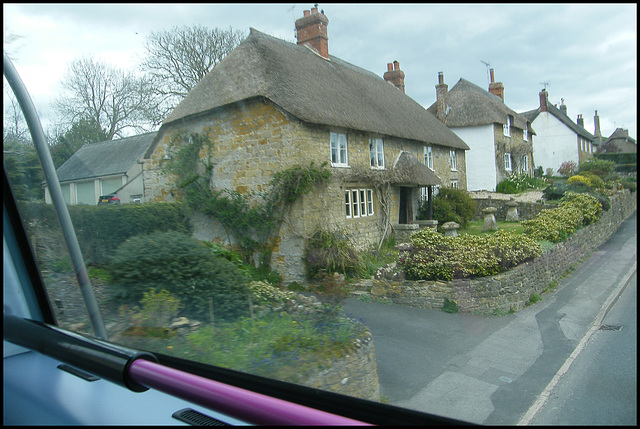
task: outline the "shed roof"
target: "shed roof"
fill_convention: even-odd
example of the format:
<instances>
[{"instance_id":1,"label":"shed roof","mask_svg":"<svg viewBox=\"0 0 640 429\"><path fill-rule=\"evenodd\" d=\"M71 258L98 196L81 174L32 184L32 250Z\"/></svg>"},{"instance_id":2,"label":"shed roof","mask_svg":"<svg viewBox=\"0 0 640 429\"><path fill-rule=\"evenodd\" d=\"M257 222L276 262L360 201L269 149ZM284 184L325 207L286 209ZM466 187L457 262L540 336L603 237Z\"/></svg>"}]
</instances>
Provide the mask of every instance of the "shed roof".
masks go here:
<instances>
[{"instance_id":1,"label":"shed roof","mask_svg":"<svg viewBox=\"0 0 640 429\"><path fill-rule=\"evenodd\" d=\"M85 144L63 164L57 170L59 182L67 182L126 173L138 160L142 159L146 151L150 146L156 136L157 131L116 140L110 140L97 143Z\"/></svg>"},{"instance_id":2,"label":"shed roof","mask_svg":"<svg viewBox=\"0 0 640 429\"><path fill-rule=\"evenodd\" d=\"M428 167L423 163L420 162L414 155L409 152L403 151L400 154L393 168L394 183L404 185L430 186L441 185L441 179Z\"/></svg>"},{"instance_id":3,"label":"shed roof","mask_svg":"<svg viewBox=\"0 0 640 429\"><path fill-rule=\"evenodd\" d=\"M165 125L231 104L256 97L265 97L300 120L314 124L333 126L403 138L465 150L470 149L464 142L418 103L379 76L333 56L326 60L310 48L281 40L251 28L249 37L210 71L164 121Z\"/></svg>"}]
</instances>

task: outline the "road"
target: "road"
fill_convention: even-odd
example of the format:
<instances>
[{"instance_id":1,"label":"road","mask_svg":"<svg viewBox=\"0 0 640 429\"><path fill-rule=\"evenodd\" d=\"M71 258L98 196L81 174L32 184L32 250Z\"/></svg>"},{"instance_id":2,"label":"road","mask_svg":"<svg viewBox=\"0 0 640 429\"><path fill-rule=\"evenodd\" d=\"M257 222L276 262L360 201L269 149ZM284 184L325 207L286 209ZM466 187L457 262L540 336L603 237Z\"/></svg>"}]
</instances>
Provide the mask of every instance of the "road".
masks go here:
<instances>
[{"instance_id":1,"label":"road","mask_svg":"<svg viewBox=\"0 0 640 429\"><path fill-rule=\"evenodd\" d=\"M569 388L573 392L588 382L578 374L579 366L567 365L578 357L590 338L597 339L602 332L596 333L608 308L612 318L621 302L611 305L631 281L636 269L637 251L637 211L624 222L616 233L593 253L568 277L561 280L556 291L542 295L543 301L504 317L457 314L348 299L344 306L346 314L363 320L373 334L382 398L391 404L475 423L501 425L536 424L537 419L554 419L548 410L560 406L552 402L554 397L563 400L561 386L574 375L576 381ZM621 389L636 389L635 364L634 359L630 366L620 369L627 378L617 379ZM630 348L635 359L636 345L618 336L617 348ZM606 413L613 413L616 407L601 412L606 419ZM603 361L600 369L606 368L609 362ZM604 354L603 359L617 359ZM633 306L632 317L636 318L636 310ZM637 406L633 400L633 416ZM551 395L548 401L544 402L545 395Z\"/></svg>"}]
</instances>

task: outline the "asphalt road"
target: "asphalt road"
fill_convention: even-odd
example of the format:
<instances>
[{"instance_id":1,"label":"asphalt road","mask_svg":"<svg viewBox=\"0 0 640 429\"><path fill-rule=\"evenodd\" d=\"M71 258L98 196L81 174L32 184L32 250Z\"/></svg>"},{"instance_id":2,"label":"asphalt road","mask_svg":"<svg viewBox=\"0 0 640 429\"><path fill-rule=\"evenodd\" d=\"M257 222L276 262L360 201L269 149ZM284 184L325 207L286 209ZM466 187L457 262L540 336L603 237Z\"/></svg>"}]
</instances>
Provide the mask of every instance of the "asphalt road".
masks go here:
<instances>
[{"instance_id":1,"label":"asphalt road","mask_svg":"<svg viewBox=\"0 0 640 429\"><path fill-rule=\"evenodd\" d=\"M564 395L550 385L567 366L567 361L584 347L585 341L600 325L606 311L636 270L637 250L637 211L623 223L618 231L568 277L560 281L556 291L542 295L543 301L504 317L463 314L450 314L437 310L428 310L348 299L344 306L346 314L363 320L373 334L382 398L391 404L475 423L503 425L528 424L540 411L541 397L549 392ZM636 389L635 374L631 374L619 381L627 389ZM571 365L566 374L567 378L578 370ZM577 385L586 383L583 377L576 376ZM602 359L616 359L609 355Z\"/></svg>"}]
</instances>

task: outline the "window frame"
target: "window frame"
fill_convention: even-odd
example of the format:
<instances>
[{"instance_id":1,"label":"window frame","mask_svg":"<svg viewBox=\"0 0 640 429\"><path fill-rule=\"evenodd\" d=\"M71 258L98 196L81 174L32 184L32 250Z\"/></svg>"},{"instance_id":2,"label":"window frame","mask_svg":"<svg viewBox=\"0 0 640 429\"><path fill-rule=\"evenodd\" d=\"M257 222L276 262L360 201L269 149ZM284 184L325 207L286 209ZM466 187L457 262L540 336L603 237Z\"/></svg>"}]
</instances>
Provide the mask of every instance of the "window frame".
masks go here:
<instances>
[{"instance_id":1,"label":"window frame","mask_svg":"<svg viewBox=\"0 0 640 429\"><path fill-rule=\"evenodd\" d=\"M451 170L453 171L457 171L457 152L454 150L450 150L450 162Z\"/></svg>"},{"instance_id":2,"label":"window frame","mask_svg":"<svg viewBox=\"0 0 640 429\"><path fill-rule=\"evenodd\" d=\"M504 157L504 167L506 171L512 171L512 163L511 154L507 152L505 152Z\"/></svg>"},{"instance_id":3,"label":"window frame","mask_svg":"<svg viewBox=\"0 0 640 429\"><path fill-rule=\"evenodd\" d=\"M382 138L378 138L370 137L369 142L370 162L371 168L380 169L385 169L384 154L384 142Z\"/></svg>"},{"instance_id":4,"label":"window frame","mask_svg":"<svg viewBox=\"0 0 640 429\"><path fill-rule=\"evenodd\" d=\"M345 215L347 219L353 219L367 217L375 215L374 202L374 194L372 188L345 188Z\"/></svg>"},{"instance_id":5,"label":"window frame","mask_svg":"<svg viewBox=\"0 0 640 429\"><path fill-rule=\"evenodd\" d=\"M331 166L336 167L349 167L348 147L348 143L347 134L343 133L334 132L330 132L330 156ZM334 163L334 159L336 160Z\"/></svg>"},{"instance_id":6,"label":"window frame","mask_svg":"<svg viewBox=\"0 0 640 429\"><path fill-rule=\"evenodd\" d=\"M428 146L424 146L424 162L426 166L432 170L434 169L433 166L433 153L432 146L430 145Z\"/></svg>"},{"instance_id":7,"label":"window frame","mask_svg":"<svg viewBox=\"0 0 640 429\"><path fill-rule=\"evenodd\" d=\"M511 120L512 116L511 115L507 115L507 120L506 124L503 125L503 132L504 136L508 136L509 138L511 135L512 118Z\"/></svg>"}]
</instances>

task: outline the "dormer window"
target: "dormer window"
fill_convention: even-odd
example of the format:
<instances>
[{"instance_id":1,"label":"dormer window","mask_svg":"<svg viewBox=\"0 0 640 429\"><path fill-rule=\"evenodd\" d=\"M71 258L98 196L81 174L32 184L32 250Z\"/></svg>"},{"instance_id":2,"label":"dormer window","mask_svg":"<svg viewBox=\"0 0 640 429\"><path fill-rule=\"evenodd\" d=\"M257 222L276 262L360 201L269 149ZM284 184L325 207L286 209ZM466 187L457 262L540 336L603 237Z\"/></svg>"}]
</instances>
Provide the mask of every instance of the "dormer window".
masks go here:
<instances>
[{"instance_id":1,"label":"dormer window","mask_svg":"<svg viewBox=\"0 0 640 429\"><path fill-rule=\"evenodd\" d=\"M523 131L523 139L524 141L528 141L528 131L529 130L525 129Z\"/></svg>"},{"instance_id":2,"label":"dormer window","mask_svg":"<svg viewBox=\"0 0 640 429\"><path fill-rule=\"evenodd\" d=\"M503 132L505 136L511 136L510 131L511 126L512 122L512 117L513 116L509 115L507 117L507 123L503 125Z\"/></svg>"}]
</instances>

